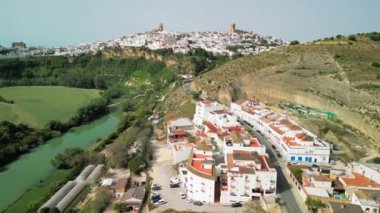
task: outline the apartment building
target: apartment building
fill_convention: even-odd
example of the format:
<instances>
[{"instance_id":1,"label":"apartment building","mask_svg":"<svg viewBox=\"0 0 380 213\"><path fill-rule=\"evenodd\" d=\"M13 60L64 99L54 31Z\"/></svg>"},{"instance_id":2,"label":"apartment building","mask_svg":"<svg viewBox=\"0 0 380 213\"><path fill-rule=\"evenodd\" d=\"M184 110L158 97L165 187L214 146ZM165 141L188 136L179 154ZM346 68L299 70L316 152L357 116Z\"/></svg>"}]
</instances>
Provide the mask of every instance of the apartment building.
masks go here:
<instances>
[{"instance_id":1,"label":"apartment building","mask_svg":"<svg viewBox=\"0 0 380 213\"><path fill-rule=\"evenodd\" d=\"M231 104L231 112L236 114L237 118L249 124L255 128L268 138L270 139L273 144L277 147L281 154L287 161L294 162L325 163L329 162L331 149L330 144L320 139L314 134L307 130L301 127L295 122L288 119L286 115L272 111L255 100L245 100Z\"/></svg>"}]
</instances>

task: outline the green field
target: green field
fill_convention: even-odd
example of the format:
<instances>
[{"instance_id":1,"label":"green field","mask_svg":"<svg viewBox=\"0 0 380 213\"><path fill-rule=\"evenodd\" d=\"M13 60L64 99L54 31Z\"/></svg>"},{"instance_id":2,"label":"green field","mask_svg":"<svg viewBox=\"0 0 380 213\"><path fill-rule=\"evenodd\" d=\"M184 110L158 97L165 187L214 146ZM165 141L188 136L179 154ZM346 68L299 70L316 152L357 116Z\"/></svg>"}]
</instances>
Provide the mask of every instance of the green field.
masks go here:
<instances>
[{"instance_id":1,"label":"green field","mask_svg":"<svg viewBox=\"0 0 380 213\"><path fill-rule=\"evenodd\" d=\"M54 170L54 172L49 176L41 183L33 187L24 194L15 202L8 208L4 211L7 212L27 212L30 208L32 206L37 205L41 205L41 202L51 193L52 189L53 186L59 183L62 184L63 181L69 176L70 172L69 170Z\"/></svg>"},{"instance_id":2,"label":"green field","mask_svg":"<svg viewBox=\"0 0 380 213\"><path fill-rule=\"evenodd\" d=\"M74 115L78 108L87 104L93 99L99 96L99 91L92 89L84 89L72 88L57 86L19 86L13 87L0 88L0 95L9 100L12 100L16 103L10 104L0 102L0 121L5 120L16 123L25 123L37 128L41 128L48 122L51 120L67 121Z\"/></svg>"}]
</instances>

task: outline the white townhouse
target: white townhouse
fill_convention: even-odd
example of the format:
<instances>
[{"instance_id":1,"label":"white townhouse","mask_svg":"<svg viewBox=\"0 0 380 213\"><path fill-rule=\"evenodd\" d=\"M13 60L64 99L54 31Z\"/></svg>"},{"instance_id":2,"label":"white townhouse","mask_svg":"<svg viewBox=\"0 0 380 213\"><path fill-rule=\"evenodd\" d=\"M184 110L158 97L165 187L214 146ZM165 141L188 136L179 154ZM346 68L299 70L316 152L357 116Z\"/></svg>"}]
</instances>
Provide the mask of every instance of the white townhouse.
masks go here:
<instances>
[{"instance_id":1,"label":"white townhouse","mask_svg":"<svg viewBox=\"0 0 380 213\"><path fill-rule=\"evenodd\" d=\"M283 156L287 161L296 162L323 163L329 163L331 148L327 142L321 140L315 135L309 131L301 127L295 122L290 120L283 114L271 111L267 108L260 105L258 101L247 100L249 101L242 101L231 104L231 111L238 116L238 118L248 123L258 130L263 134L270 139L273 144L278 148Z\"/></svg>"}]
</instances>

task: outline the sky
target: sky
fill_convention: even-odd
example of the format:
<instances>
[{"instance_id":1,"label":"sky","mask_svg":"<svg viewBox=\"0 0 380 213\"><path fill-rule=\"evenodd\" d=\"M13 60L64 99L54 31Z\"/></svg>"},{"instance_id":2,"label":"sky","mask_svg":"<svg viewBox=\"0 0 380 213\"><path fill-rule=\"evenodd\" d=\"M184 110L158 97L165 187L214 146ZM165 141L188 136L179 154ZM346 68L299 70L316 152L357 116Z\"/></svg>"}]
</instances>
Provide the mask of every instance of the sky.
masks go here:
<instances>
[{"instance_id":1,"label":"sky","mask_svg":"<svg viewBox=\"0 0 380 213\"><path fill-rule=\"evenodd\" d=\"M236 23L238 29L253 31L263 35L270 35L288 40L309 41L339 34L346 35L359 32L365 32L380 31L380 0L228 0L91 0L0 0L0 45L9 47L13 41L23 41L29 46L43 46L47 47L73 45L85 42L103 41L140 32L144 32L156 27L162 22L165 30L186 32L193 31L226 31L232 23Z\"/></svg>"}]
</instances>

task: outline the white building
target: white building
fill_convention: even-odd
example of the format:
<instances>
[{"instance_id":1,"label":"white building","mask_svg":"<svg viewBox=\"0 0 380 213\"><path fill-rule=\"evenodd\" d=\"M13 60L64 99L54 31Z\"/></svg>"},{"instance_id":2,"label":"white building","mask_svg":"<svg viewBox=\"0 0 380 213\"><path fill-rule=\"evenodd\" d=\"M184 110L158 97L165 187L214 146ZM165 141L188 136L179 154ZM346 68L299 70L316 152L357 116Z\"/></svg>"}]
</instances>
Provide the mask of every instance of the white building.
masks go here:
<instances>
[{"instance_id":1,"label":"white building","mask_svg":"<svg viewBox=\"0 0 380 213\"><path fill-rule=\"evenodd\" d=\"M255 152L261 155L266 155L266 150L264 145L260 144L260 143L257 138L252 138L246 131L242 130L232 130L234 131L229 131L229 133L228 134L224 136L221 146L223 150L224 153L231 153L235 150L251 152Z\"/></svg>"},{"instance_id":2,"label":"white building","mask_svg":"<svg viewBox=\"0 0 380 213\"><path fill-rule=\"evenodd\" d=\"M191 152L194 146L194 144L192 143L170 143L169 146L170 147L173 159L173 164L176 164L185 161L189 158Z\"/></svg>"},{"instance_id":3,"label":"white building","mask_svg":"<svg viewBox=\"0 0 380 213\"><path fill-rule=\"evenodd\" d=\"M359 190L355 192L354 192L352 196L352 203L360 206L365 213L379 213L380 211L380 190Z\"/></svg>"},{"instance_id":4,"label":"white building","mask_svg":"<svg viewBox=\"0 0 380 213\"><path fill-rule=\"evenodd\" d=\"M167 142L169 143L182 142L186 142L188 141L188 137L186 136L190 135L195 134L196 131L192 122L191 119L183 117L184 118L180 118L169 121L168 125L167 126Z\"/></svg>"},{"instance_id":5,"label":"white building","mask_svg":"<svg viewBox=\"0 0 380 213\"><path fill-rule=\"evenodd\" d=\"M249 100L247 101L243 101L231 104L231 112L237 115L238 118L248 123L270 139L273 144L278 148L285 159L292 162L326 163L329 163L330 153L330 146L328 143L321 140L315 135L307 130L301 127L295 122L288 119L285 115L275 112L270 111L269 109L260 105L258 101L253 101Z\"/></svg>"},{"instance_id":6,"label":"white building","mask_svg":"<svg viewBox=\"0 0 380 213\"><path fill-rule=\"evenodd\" d=\"M215 183L217 176L213 157L212 146L204 143L201 143L194 149L189 158L187 164L187 180L185 184L185 188L187 195L187 197L195 201L201 201L207 203L215 203Z\"/></svg>"},{"instance_id":7,"label":"white building","mask_svg":"<svg viewBox=\"0 0 380 213\"><path fill-rule=\"evenodd\" d=\"M223 203L244 202L249 200L266 196L275 195L277 179L277 174L276 170L268 166L265 156L250 152L236 150L231 153L225 155L226 168L222 169L221 178L221 195L220 202Z\"/></svg>"}]
</instances>

